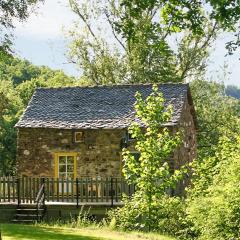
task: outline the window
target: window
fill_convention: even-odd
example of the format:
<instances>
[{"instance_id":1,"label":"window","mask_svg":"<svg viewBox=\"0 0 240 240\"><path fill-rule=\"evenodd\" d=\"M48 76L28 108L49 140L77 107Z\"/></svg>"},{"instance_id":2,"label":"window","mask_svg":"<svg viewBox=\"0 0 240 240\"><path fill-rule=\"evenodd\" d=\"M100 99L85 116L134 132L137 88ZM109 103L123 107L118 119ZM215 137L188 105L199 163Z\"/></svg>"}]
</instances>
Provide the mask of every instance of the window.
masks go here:
<instances>
[{"instance_id":1,"label":"window","mask_svg":"<svg viewBox=\"0 0 240 240\"><path fill-rule=\"evenodd\" d=\"M129 134L128 132L128 140L131 141L135 139L130 132Z\"/></svg>"},{"instance_id":2,"label":"window","mask_svg":"<svg viewBox=\"0 0 240 240\"><path fill-rule=\"evenodd\" d=\"M76 153L56 153L55 156L55 177L64 178L64 179L71 178L76 178Z\"/></svg>"},{"instance_id":3,"label":"window","mask_svg":"<svg viewBox=\"0 0 240 240\"><path fill-rule=\"evenodd\" d=\"M76 165L77 153L73 152L58 152L60 153L55 153L55 178L59 178L59 182L58 187L57 184L55 185L58 189L59 193L64 194L73 193L74 185L73 181L69 181L72 179L76 179Z\"/></svg>"},{"instance_id":4,"label":"window","mask_svg":"<svg viewBox=\"0 0 240 240\"><path fill-rule=\"evenodd\" d=\"M132 134L127 131L126 134L126 138L129 143L130 140L130 142L135 140L135 139L132 135Z\"/></svg>"},{"instance_id":5,"label":"window","mask_svg":"<svg viewBox=\"0 0 240 240\"><path fill-rule=\"evenodd\" d=\"M74 156L59 156L59 166L58 164L59 169L58 174L59 172L59 178L74 178Z\"/></svg>"},{"instance_id":6,"label":"window","mask_svg":"<svg viewBox=\"0 0 240 240\"><path fill-rule=\"evenodd\" d=\"M130 149L130 153L133 157L134 155L135 160L137 160L138 161L140 157L140 152L132 150L132 152ZM122 173L123 166L125 165L125 161L121 156L120 163L120 167Z\"/></svg>"},{"instance_id":7,"label":"window","mask_svg":"<svg viewBox=\"0 0 240 240\"><path fill-rule=\"evenodd\" d=\"M134 156L135 160L139 160L140 156L140 152L134 151L130 151L130 154Z\"/></svg>"},{"instance_id":8,"label":"window","mask_svg":"<svg viewBox=\"0 0 240 240\"><path fill-rule=\"evenodd\" d=\"M83 142L84 139L82 138L84 137L83 134L84 136L83 132L75 132L74 135L74 141L77 142Z\"/></svg>"}]
</instances>

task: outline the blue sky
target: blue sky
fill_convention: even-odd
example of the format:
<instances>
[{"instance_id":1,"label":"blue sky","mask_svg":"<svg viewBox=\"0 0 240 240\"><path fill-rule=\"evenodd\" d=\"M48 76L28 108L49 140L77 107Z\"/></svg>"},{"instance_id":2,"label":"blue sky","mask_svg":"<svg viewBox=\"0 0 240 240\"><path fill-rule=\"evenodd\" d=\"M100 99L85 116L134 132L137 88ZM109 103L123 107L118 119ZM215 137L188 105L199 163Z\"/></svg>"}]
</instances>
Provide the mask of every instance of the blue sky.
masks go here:
<instances>
[{"instance_id":1,"label":"blue sky","mask_svg":"<svg viewBox=\"0 0 240 240\"><path fill-rule=\"evenodd\" d=\"M80 74L74 65L68 63L67 58L64 56L67 50L66 45L66 40L64 36L63 29L68 29L73 23L73 21L77 20L76 16L72 13L68 5L68 0L45 0L45 4L40 4L36 14L32 14L25 23L16 23L15 36L15 51L17 55L28 60L37 65L46 65L54 69L61 69L66 73L72 75L79 76ZM240 86L240 62L238 54L230 57L224 57L226 53L224 44L229 37L227 39L226 35L222 35L216 42L208 64L209 66L207 77L219 81L223 81L227 84L234 84ZM230 74L223 80L223 76L221 69L225 62L228 66L228 71Z\"/></svg>"}]
</instances>

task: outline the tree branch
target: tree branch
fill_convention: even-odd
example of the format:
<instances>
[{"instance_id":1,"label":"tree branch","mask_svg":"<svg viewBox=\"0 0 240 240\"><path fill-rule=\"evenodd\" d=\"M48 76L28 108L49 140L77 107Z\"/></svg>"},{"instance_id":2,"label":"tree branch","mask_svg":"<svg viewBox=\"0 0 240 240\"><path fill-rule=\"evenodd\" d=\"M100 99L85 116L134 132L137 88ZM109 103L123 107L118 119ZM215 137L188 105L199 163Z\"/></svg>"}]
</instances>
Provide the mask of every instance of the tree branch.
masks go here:
<instances>
[{"instance_id":1,"label":"tree branch","mask_svg":"<svg viewBox=\"0 0 240 240\"><path fill-rule=\"evenodd\" d=\"M116 34L115 30L114 29L113 24L111 20L109 15L105 9L104 13L106 17L108 22L111 27L113 35L117 41L122 47L126 52L126 47L124 45L120 40Z\"/></svg>"},{"instance_id":2,"label":"tree branch","mask_svg":"<svg viewBox=\"0 0 240 240\"><path fill-rule=\"evenodd\" d=\"M194 44L193 50L189 57L185 66L184 70L183 70L180 78L183 80L187 77L187 72L195 68L195 67L194 63L197 57L199 57L200 54L201 56L201 51L205 49L206 47L210 45L210 42L214 36L215 33L217 29L218 24L215 22L212 29L205 40L201 46L199 46L200 41L196 39L195 43Z\"/></svg>"},{"instance_id":3,"label":"tree branch","mask_svg":"<svg viewBox=\"0 0 240 240\"><path fill-rule=\"evenodd\" d=\"M80 17L87 27L90 33L95 40L97 43L98 41L97 36L95 34L92 29L90 24L89 24L87 20L84 16L80 11L79 8L74 0L69 0L70 6L72 8L73 12L74 12Z\"/></svg>"}]
</instances>

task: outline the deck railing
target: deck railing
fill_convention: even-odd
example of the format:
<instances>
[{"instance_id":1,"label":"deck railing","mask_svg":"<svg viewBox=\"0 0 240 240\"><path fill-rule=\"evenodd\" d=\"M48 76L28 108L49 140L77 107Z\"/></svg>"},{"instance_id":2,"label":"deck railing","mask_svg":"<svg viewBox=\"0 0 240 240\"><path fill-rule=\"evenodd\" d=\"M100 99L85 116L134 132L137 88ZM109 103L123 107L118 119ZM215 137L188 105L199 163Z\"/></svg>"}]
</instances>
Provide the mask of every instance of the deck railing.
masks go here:
<instances>
[{"instance_id":1,"label":"deck railing","mask_svg":"<svg viewBox=\"0 0 240 240\"><path fill-rule=\"evenodd\" d=\"M101 178L103 177L89 178L63 179L64 178L46 178L24 177L20 178L10 177L0 177L0 203L15 203L19 204L28 203L32 204L36 202L37 195L44 182L44 194L45 202L49 203L53 202L64 202L75 203L77 206L81 203L109 203L114 204L122 201L122 195L132 196L134 192L134 186L127 184L123 178Z\"/></svg>"}]
</instances>

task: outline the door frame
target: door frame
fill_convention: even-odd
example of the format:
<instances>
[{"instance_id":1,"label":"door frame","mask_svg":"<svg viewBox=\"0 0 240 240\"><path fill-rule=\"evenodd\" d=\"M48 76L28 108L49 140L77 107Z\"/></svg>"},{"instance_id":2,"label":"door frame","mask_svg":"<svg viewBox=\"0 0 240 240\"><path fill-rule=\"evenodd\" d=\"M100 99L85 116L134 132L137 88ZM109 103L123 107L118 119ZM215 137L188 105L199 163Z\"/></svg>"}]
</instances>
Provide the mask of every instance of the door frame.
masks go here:
<instances>
[{"instance_id":1,"label":"door frame","mask_svg":"<svg viewBox=\"0 0 240 240\"><path fill-rule=\"evenodd\" d=\"M54 160L55 164L54 173L55 178L59 178L59 156L73 156L74 158L74 179L76 179L77 175L77 152L55 152L54 155Z\"/></svg>"}]
</instances>

